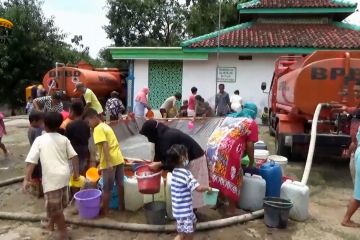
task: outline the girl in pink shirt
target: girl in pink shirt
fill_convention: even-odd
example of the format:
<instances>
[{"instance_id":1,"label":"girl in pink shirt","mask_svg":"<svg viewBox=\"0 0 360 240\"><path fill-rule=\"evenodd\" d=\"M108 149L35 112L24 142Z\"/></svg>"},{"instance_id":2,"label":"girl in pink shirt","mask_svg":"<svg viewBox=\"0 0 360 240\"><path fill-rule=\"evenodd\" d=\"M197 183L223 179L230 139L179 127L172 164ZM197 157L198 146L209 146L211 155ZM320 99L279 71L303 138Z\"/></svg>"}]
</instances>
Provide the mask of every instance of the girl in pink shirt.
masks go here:
<instances>
[{"instance_id":1,"label":"girl in pink shirt","mask_svg":"<svg viewBox=\"0 0 360 240\"><path fill-rule=\"evenodd\" d=\"M187 110L189 118L190 117L194 117L195 115L195 106L196 102L195 97L197 94L198 89L196 87L192 87L191 90L192 94L189 98L188 105L188 110Z\"/></svg>"},{"instance_id":2,"label":"girl in pink shirt","mask_svg":"<svg viewBox=\"0 0 360 240\"><path fill-rule=\"evenodd\" d=\"M5 155L6 158L8 155L8 151L5 146L2 142L2 137L7 134L5 125L3 120L4 116L3 113L0 112L0 147L3 151Z\"/></svg>"}]
</instances>

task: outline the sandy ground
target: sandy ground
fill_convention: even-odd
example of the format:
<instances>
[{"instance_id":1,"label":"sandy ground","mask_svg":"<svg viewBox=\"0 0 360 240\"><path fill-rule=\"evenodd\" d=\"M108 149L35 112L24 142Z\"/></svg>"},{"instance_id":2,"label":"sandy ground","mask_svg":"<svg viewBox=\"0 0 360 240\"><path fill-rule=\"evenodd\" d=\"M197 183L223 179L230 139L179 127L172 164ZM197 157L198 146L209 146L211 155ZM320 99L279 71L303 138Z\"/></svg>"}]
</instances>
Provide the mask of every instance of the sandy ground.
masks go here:
<instances>
[{"instance_id":1,"label":"sandy ground","mask_svg":"<svg viewBox=\"0 0 360 240\"><path fill-rule=\"evenodd\" d=\"M338 239L360 239L360 230L344 228L339 223L345 211L349 197L352 193L352 184L348 168L348 163L340 162L315 162L309 181L311 192L311 198L310 209L311 217L306 223L301 223L290 221L287 230L268 229L264 224L262 219L257 220L238 225L216 230L196 233L196 239L265 239L269 240L294 239L325 239L329 240ZM27 119L18 118L6 119L6 124L8 128L8 135L4 137L3 141L11 152L9 159L5 159L0 155L0 181L10 178L23 175L24 159L29 148L27 137ZM29 195L25 195L20 191L21 184L16 184L11 186L0 188L0 211L15 212L43 213L43 200L39 200ZM173 239L176 234L153 234L118 231L71 226L70 234L73 239L155 239ZM54 239L54 235L40 228L40 224L36 223L9 221L0 221L0 239L8 240L27 239ZM135 213L128 212L124 213L112 212L109 218L125 222L145 223L143 211ZM300 179L302 174L304 163L290 163L288 167L288 175ZM212 220L220 217L219 212L208 209L202 209L200 220ZM269 137L266 128L261 128L261 138L266 141L272 151L274 147L273 138ZM360 222L360 216L359 211L355 216L354 220ZM78 217L72 215L67 212L68 217Z\"/></svg>"}]
</instances>

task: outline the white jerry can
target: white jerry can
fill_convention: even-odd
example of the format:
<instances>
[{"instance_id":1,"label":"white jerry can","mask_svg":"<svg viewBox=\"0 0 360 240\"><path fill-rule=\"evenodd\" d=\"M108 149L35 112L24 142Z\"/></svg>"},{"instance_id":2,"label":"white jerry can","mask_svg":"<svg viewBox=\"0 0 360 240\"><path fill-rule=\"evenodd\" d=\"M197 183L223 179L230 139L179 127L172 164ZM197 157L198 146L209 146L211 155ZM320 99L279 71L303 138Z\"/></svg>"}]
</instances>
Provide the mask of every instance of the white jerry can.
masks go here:
<instances>
[{"instance_id":1,"label":"white jerry can","mask_svg":"<svg viewBox=\"0 0 360 240\"><path fill-rule=\"evenodd\" d=\"M246 173L243 178L243 182L242 187L240 193L240 197L239 206L241 209L253 211L259 210L263 208L263 199L265 198L266 188L266 182L261 176L257 175L253 175Z\"/></svg>"},{"instance_id":2,"label":"white jerry can","mask_svg":"<svg viewBox=\"0 0 360 240\"><path fill-rule=\"evenodd\" d=\"M138 190L138 183L136 178L134 177L126 177L124 183L124 191L125 197L124 195L125 205L125 209L129 211L136 211L143 207L144 201L143 193L142 195Z\"/></svg>"},{"instance_id":3,"label":"white jerry can","mask_svg":"<svg viewBox=\"0 0 360 240\"><path fill-rule=\"evenodd\" d=\"M165 186L166 203L166 209L167 215L169 219L174 219L172 213L172 209L171 192L171 183L172 175L169 171L167 174L166 187Z\"/></svg>"},{"instance_id":4,"label":"white jerry can","mask_svg":"<svg viewBox=\"0 0 360 240\"><path fill-rule=\"evenodd\" d=\"M281 191L281 198L292 200L293 206L290 211L289 217L293 220L298 221L304 221L308 219L309 215L309 189L307 185L300 183L302 182L288 180L282 184Z\"/></svg>"}]
</instances>

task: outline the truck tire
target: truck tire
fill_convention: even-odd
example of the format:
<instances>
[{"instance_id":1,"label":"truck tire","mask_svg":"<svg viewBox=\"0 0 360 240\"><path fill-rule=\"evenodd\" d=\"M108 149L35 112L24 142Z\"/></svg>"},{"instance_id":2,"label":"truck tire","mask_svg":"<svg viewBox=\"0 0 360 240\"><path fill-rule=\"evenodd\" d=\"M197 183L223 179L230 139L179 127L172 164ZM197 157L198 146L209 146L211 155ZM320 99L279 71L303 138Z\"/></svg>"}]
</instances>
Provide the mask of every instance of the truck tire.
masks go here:
<instances>
[{"instance_id":1,"label":"truck tire","mask_svg":"<svg viewBox=\"0 0 360 240\"><path fill-rule=\"evenodd\" d=\"M283 134L276 134L275 149L277 155L283 156L289 159L290 160L292 156L291 148L287 146L285 146L285 135Z\"/></svg>"}]
</instances>

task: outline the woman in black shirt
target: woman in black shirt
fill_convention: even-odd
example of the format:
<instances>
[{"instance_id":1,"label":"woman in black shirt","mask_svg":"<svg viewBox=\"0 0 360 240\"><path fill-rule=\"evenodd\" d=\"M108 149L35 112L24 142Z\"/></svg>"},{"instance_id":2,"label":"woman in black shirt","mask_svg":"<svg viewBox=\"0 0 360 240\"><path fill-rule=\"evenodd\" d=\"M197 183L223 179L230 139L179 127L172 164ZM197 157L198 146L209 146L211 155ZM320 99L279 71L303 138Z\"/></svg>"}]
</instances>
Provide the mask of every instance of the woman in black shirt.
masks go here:
<instances>
[{"instance_id":1,"label":"woman in black shirt","mask_svg":"<svg viewBox=\"0 0 360 240\"><path fill-rule=\"evenodd\" d=\"M170 128L161 123L154 120L147 120L139 133L147 137L149 142L155 143L155 155L154 162L149 166L155 170L163 168L171 171L174 167L174 163L170 162L166 159L166 152L172 145L177 144L181 144L185 146L188 150L189 164L187 167L190 172L191 172L201 185L209 186L209 181L207 163L204 151L200 146L193 138L177 129ZM195 192L193 196L193 208L199 208L205 206L205 205L202 199L202 194Z\"/></svg>"}]
</instances>

